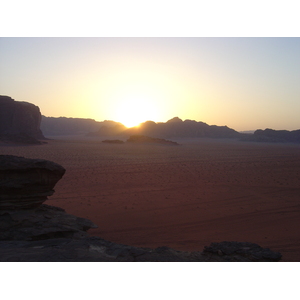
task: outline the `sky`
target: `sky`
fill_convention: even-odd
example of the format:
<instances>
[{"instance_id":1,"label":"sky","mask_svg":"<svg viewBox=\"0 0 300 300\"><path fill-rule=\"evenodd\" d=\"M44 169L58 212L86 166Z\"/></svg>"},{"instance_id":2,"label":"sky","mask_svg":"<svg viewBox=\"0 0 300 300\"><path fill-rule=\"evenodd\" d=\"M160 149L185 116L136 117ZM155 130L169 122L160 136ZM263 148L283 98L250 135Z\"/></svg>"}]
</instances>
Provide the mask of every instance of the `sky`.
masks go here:
<instances>
[{"instance_id":1,"label":"sky","mask_svg":"<svg viewBox=\"0 0 300 300\"><path fill-rule=\"evenodd\" d=\"M77 38L1 37L0 42L0 94L9 96L18 101L28 101L38 106L44 116L91 118L98 121L111 120L121 122L127 126L134 126L145 121L165 122L174 117L205 122L210 125L228 126L238 131L270 128L293 130L300 128L300 38L277 38L199 37L165 38L111 37Z\"/></svg>"}]
</instances>

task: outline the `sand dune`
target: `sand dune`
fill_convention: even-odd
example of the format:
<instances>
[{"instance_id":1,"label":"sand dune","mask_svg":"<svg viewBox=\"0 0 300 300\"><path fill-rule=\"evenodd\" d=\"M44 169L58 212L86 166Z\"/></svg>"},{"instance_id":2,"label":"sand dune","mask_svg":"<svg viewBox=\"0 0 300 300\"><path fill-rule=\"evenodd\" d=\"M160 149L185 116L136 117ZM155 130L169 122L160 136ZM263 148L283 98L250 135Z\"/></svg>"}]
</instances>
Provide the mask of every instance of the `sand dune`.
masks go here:
<instances>
[{"instance_id":1,"label":"sand dune","mask_svg":"<svg viewBox=\"0 0 300 300\"><path fill-rule=\"evenodd\" d=\"M0 154L9 154L34 158L48 159L58 163L66 168L66 173L56 186L56 192L46 203L64 208L68 213L88 218L100 227L89 231L90 233L114 242L137 246L150 247L167 246L180 250L201 250L212 242L231 241L245 241L252 242L282 253L284 261L300 261L300 165L300 146L289 144L246 143L227 140L201 139L195 140L176 140L182 146L115 144L106 144L95 138L73 137L68 139L61 137L41 146L0 146Z\"/></svg>"}]
</instances>

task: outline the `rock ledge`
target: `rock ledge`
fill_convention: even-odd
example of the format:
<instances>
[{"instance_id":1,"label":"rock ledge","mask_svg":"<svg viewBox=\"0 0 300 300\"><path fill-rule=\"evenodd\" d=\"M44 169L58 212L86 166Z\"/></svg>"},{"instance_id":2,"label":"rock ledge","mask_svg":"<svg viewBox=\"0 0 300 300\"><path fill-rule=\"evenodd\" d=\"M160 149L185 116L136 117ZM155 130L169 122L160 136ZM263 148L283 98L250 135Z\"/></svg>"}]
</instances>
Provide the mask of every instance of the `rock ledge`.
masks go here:
<instances>
[{"instance_id":1,"label":"rock ledge","mask_svg":"<svg viewBox=\"0 0 300 300\"><path fill-rule=\"evenodd\" d=\"M41 159L30 159L9 155L0 155L0 209L24 209L38 206L48 199L46 198L54 193L53 189L56 183L61 179L65 172L64 168L56 163Z\"/></svg>"}]
</instances>

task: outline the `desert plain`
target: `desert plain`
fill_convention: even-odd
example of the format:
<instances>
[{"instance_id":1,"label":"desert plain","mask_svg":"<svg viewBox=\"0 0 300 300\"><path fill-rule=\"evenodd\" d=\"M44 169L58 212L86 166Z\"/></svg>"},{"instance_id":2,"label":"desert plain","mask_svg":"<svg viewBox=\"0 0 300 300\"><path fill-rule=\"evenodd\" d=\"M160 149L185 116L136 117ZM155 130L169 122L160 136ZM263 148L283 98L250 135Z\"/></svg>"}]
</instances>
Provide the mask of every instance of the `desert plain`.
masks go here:
<instances>
[{"instance_id":1,"label":"desert plain","mask_svg":"<svg viewBox=\"0 0 300 300\"><path fill-rule=\"evenodd\" d=\"M62 207L69 213L92 220L99 228L89 230L90 234L116 243L151 248L166 246L179 250L190 251L201 251L212 242L230 241L251 242L281 253L283 262L300 262L300 144L280 144L245 142L227 139L171 139L178 142L179 146L152 144L103 144L101 138L78 136L62 136L49 139L46 144L30 146L0 145L0 154L6 154L51 160L62 165L67 171L55 188L55 193L47 200L46 204Z\"/></svg>"}]
</instances>

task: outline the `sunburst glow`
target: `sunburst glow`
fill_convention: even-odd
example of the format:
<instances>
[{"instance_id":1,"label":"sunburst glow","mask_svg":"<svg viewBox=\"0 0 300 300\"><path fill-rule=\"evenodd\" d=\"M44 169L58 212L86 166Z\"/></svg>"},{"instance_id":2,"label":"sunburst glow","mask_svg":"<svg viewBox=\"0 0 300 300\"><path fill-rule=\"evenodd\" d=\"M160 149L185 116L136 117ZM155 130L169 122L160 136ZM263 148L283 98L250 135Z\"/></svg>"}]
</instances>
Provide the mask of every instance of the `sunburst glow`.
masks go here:
<instances>
[{"instance_id":1,"label":"sunburst glow","mask_svg":"<svg viewBox=\"0 0 300 300\"><path fill-rule=\"evenodd\" d=\"M157 120L158 116L158 108L154 106L154 102L148 97L144 95L129 95L120 100L118 105L115 109L116 119L127 127L131 127L138 126L139 124L148 120Z\"/></svg>"}]
</instances>

